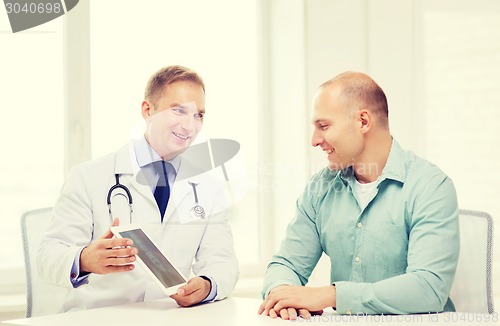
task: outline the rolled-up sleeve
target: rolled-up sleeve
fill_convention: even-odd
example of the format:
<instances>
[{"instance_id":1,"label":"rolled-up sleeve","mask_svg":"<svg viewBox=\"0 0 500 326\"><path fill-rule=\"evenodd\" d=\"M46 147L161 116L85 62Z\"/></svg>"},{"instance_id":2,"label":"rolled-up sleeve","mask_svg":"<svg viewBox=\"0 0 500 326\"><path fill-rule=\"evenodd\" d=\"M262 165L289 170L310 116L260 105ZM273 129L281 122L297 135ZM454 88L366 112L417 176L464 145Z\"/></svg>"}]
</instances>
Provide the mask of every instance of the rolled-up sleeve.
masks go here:
<instances>
[{"instance_id":1,"label":"rolled-up sleeve","mask_svg":"<svg viewBox=\"0 0 500 326\"><path fill-rule=\"evenodd\" d=\"M273 257L268 266L264 282L262 297L265 298L274 287L285 284L292 285L305 285L308 281L308 279L322 254L322 250L318 232L314 219L316 214L314 208L310 195L312 190L310 182L304 192L298 199L296 203L296 216L288 226L285 238L282 242L279 250Z\"/></svg>"}]
</instances>

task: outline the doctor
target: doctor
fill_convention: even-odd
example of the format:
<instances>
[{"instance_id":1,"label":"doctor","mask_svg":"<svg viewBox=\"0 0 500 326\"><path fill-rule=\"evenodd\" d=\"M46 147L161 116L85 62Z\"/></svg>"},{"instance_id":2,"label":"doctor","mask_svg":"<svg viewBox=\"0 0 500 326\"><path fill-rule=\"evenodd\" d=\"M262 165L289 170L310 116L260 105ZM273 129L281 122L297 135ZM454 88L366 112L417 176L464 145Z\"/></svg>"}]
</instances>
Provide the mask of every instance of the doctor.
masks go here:
<instances>
[{"instance_id":1,"label":"doctor","mask_svg":"<svg viewBox=\"0 0 500 326\"><path fill-rule=\"evenodd\" d=\"M193 70L180 66L169 66L158 71L149 79L142 104L142 115L146 123L144 136L127 144L116 152L74 167L69 174L53 212L53 219L39 249L37 257L40 275L47 281L68 288L68 293L61 311L86 309L160 298L165 296L142 268L133 266L138 252L130 239L113 238L109 227L120 224L137 223L144 227L162 251L166 254L189 281L171 297L182 307L222 299L232 291L238 278L238 265L233 248L232 234L228 222L228 207L223 183L197 170L196 162L190 162L179 155L184 152L200 132L205 112L205 89L203 81ZM196 203L204 210L204 214L191 213ZM109 208L107 201L108 193L110 200Z\"/></svg>"}]
</instances>

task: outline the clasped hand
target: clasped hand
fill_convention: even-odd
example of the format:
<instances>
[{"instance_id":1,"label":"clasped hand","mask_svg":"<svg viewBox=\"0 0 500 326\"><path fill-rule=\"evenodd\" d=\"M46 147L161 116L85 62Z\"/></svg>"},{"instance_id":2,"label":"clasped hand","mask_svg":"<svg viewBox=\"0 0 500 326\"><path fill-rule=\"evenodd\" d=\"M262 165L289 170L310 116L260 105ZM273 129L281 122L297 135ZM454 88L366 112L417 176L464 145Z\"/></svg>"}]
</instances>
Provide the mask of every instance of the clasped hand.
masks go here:
<instances>
[{"instance_id":1,"label":"clasped hand","mask_svg":"<svg viewBox=\"0 0 500 326\"><path fill-rule=\"evenodd\" d=\"M335 305L335 288L331 286L315 288L302 286L281 285L272 289L259 308L258 313L273 318L281 317L283 319L295 320L299 316L308 320L313 315L322 314L324 308Z\"/></svg>"}]
</instances>

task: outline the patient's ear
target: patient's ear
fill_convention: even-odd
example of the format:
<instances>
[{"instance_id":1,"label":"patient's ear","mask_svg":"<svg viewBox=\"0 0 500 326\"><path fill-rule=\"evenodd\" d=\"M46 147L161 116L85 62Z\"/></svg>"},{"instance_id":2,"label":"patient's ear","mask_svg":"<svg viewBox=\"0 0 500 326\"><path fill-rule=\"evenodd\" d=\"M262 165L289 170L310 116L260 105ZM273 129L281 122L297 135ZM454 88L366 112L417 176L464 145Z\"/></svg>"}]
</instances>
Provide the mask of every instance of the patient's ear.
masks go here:
<instances>
[{"instance_id":1,"label":"patient's ear","mask_svg":"<svg viewBox=\"0 0 500 326\"><path fill-rule=\"evenodd\" d=\"M364 109L359 111L359 117L361 132L364 133L368 132L371 127L371 119L370 112Z\"/></svg>"}]
</instances>

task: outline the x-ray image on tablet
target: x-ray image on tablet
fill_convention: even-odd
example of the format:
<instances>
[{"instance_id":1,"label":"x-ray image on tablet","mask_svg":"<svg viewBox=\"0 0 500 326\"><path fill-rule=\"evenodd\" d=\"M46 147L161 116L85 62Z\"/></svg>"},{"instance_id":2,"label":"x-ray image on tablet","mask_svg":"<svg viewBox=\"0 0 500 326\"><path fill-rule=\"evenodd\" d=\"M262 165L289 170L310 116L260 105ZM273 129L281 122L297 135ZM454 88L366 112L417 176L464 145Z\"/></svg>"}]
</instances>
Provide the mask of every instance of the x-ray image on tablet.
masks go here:
<instances>
[{"instance_id":1,"label":"x-ray image on tablet","mask_svg":"<svg viewBox=\"0 0 500 326\"><path fill-rule=\"evenodd\" d=\"M111 230L115 236L122 238L127 238L133 240L133 247L137 248L138 252L137 256L137 260L145 269L148 273L162 289L167 295L175 294L178 288L187 282L187 281L177 269L171 263L155 245L139 226L125 225L123 226L112 227Z\"/></svg>"}]
</instances>

